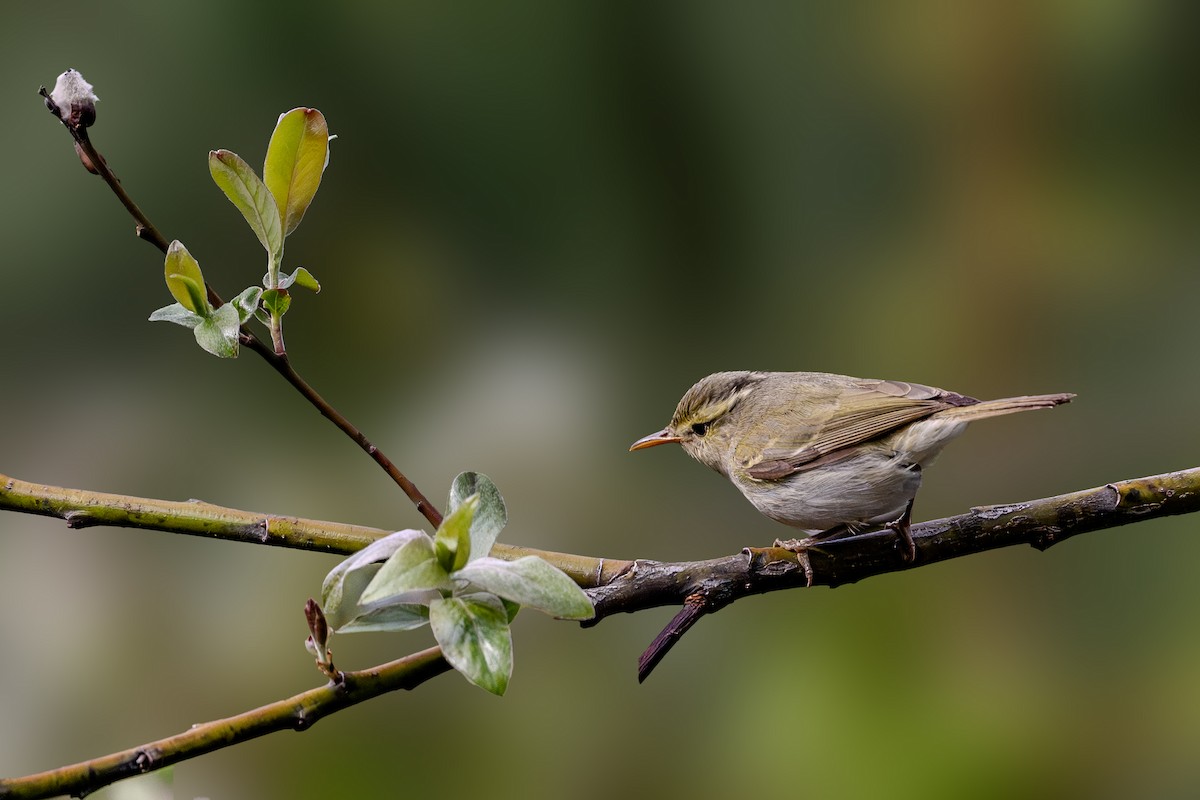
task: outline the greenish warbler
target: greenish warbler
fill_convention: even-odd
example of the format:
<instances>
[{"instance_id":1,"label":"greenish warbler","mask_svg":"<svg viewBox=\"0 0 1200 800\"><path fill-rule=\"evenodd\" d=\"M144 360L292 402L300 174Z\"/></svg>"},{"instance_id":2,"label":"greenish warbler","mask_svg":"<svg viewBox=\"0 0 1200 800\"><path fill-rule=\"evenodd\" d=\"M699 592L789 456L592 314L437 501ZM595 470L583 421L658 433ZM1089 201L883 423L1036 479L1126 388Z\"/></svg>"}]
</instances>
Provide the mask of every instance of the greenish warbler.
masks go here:
<instances>
[{"instance_id":1,"label":"greenish warbler","mask_svg":"<svg viewBox=\"0 0 1200 800\"><path fill-rule=\"evenodd\" d=\"M759 511L767 517L805 531L809 539L778 543L796 550L810 543L880 526L894 529L904 540L909 561L916 557L910 527L912 505L925 468L972 420L1069 403L1075 395L1067 393L1016 397L985 401L921 384L809 372L737 372L720 372L705 377L685 393L666 428L635 441L630 451L667 443L679 443L690 456L727 477Z\"/></svg>"}]
</instances>

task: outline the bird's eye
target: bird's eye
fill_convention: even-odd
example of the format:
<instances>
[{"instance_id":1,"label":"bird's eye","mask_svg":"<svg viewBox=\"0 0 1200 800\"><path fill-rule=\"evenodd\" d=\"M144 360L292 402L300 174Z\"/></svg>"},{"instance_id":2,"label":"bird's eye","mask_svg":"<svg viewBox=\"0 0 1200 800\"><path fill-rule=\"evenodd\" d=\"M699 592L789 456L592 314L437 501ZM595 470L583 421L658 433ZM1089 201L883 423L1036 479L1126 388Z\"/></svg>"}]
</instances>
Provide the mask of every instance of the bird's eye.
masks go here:
<instances>
[{"instance_id":1,"label":"bird's eye","mask_svg":"<svg viewBox=\"0 0 1200 800\"><path fill-rule=\"evenodd\" d=\"M690 427L693 433L698 436L704 436L709 426L709 422L698 422L692 424Z\"/></svg>"}]
</instances>

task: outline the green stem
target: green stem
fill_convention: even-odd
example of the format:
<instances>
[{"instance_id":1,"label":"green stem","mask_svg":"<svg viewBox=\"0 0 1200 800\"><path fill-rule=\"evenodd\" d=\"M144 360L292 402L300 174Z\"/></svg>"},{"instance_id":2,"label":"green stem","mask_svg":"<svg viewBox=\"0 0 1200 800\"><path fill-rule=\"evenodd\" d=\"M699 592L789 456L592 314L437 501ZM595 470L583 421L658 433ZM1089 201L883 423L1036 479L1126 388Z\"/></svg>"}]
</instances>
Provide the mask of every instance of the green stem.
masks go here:
<instances>
[{"instance_id":1,"label":"green stem","mask_svg":"<svg viewBox=\"0 0 1200 800\"><path fill-rule=\"evenodd\" d=\"M60 518L75 530L98 525L145 529L234 541L343 555L353 554L389 532L377 528L244 511L197 501L169 501L65 488L33 483L0 474L0 509ZM526 555L538 555L565 572L584 588L606 584L630 566L631 562L544 551L496 543L491 554L511 561Z\"/></svg>"},{"instance_id":2,"label":"green stem","mask_svg":"<svg viewBox=\"0 0 1200 800\"><path fill-rule=\"evenodd\" d=\"M286 357L286 352L282 327L282 314L277 312L273 306L270 310L270 332L275 356ZM267 290L278 292L279 288L279 278L282 256L282 245L280 251L276 253L268 253Z\"/></svg>"}]
</instances>

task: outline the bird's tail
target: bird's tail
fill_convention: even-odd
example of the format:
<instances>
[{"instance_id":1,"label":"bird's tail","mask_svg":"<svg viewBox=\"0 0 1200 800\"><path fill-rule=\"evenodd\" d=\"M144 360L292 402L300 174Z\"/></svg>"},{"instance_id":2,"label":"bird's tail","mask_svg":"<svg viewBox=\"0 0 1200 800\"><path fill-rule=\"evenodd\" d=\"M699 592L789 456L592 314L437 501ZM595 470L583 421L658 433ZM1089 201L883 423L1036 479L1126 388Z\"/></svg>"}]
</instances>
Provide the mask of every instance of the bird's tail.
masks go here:
<instances>
[{"instance_id":1,"label":"bird's tail","mask_svg":"<svg viewBox=\"0 0 1200 800\"><path fill-rule=\"evenodd\" d=\"M951 408L938 413L936 417L940 420L970 422L979 419L1037 409L1050 408L1068 402L1077 395L1070 393L1013 397L979 402L974 404Z\"/></svg>"}]
</instances>

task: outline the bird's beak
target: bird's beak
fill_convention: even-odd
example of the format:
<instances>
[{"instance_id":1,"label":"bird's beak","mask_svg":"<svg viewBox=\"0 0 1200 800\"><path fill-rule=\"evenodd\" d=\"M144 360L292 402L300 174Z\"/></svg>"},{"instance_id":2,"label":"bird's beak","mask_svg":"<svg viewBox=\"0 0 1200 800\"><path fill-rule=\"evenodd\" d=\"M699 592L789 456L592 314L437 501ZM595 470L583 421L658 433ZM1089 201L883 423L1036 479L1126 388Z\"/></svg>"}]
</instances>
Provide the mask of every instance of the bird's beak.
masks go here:
<instances>
[{"instance_id":1,"label":"bird's beak","mask_svg":"<svg viewBox=\"0 0 1200 800\"><path fill-rule=\"evenodd\" d=\"M641 438L633 443L628 450L633 451L668 443L677 443L682 441L682 437L673 434L669 428L665 428L662 430Z\"/></svg>"}]
</instances>

